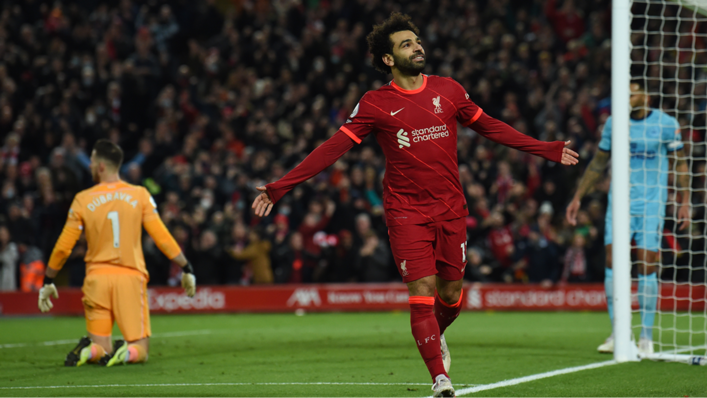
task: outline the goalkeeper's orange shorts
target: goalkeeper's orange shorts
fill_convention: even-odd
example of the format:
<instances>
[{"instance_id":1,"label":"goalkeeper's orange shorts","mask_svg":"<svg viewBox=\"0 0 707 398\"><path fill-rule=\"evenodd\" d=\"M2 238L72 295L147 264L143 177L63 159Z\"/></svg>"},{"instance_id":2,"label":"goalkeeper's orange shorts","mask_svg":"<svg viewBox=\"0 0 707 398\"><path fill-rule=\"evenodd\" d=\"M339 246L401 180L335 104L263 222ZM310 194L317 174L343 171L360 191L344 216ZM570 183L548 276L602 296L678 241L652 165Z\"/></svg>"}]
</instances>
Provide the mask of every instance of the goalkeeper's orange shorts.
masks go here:
<instances>
[{"instance_id":1,"label":"goalkeeper's orange shorts","mask_svg":"<svg viewBox=\"0 0 707 398\"><path fill-rule=\"evenodd\" d=\"M87 330L89 333L100 336L111 336L114 321L116 322L126 341L131 342L151 336L148 295L147 290L147 276L136 269L118 266L90 264L82 290L84 295L82 301L84 306Z\"/></svg>"}]
</instances>

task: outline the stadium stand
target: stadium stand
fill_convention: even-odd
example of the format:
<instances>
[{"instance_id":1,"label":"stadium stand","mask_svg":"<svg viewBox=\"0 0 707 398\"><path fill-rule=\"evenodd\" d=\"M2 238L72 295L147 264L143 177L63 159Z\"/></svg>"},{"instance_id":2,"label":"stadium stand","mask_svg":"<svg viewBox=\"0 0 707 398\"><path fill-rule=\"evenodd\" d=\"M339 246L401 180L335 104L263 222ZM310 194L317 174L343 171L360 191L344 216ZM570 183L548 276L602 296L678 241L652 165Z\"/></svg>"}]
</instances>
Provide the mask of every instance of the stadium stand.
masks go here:
<instances>
[{"instance_id":1,"label":"stadium stand","mask_svg":"<svg viewBox=\"0 0 707 398\"><path fill-rule=\"evenodd\" d=\"M255 218L250 209L256 186L280 177L343 124L362 94L388 81L371 67L364 35L396 8L411 15L421 31L428 58L426 73L455 77L486 112L522 132L543 140L572 140L584 166L591 160L610 107L609 1L536 0L408 2L321 0L235 1L94 1L48 2L31 0L0 2L0 164L1 181L0 290L33 289L31 278L38 256L45 261L62 228L72 195L91 185L87 151L98 138L108 138L126 150L123 179L147 187L157 201L163 218L193 264L200 284L386 281L400 280L390 253L382 212L381 187L384 161L378 146L371 137L322 174L293 190L266 219ZM567 168L488 142L469 129L462 129L459 140L460 175L471 213L467 220L471 266L466 269L468 280L555 283L603 280L603 224L608 178L590 195L574 229L564 222L564 209L582 168ZM179 268L164 258L145 234L145 253L153 285L177 285ZM63 285L81 286L85 245L79 243L66 267Z\"/></svg>"}]
</instances>

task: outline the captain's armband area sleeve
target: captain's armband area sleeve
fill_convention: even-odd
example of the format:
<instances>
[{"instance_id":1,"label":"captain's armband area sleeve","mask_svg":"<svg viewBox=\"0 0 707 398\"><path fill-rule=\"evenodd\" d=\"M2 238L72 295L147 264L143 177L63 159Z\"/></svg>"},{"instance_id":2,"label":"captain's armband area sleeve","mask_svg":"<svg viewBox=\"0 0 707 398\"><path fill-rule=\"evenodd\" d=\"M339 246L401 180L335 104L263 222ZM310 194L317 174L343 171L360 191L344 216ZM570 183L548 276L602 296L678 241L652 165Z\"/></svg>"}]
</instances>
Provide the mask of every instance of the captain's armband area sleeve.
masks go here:
<instances>
[{"instance_id":1,"label":"captain's armband area sleeve","mask_svg":"<svg viewBox=\"0 0 707 398\"><path fill-rule=\"evenodd\" d=\"M459 83L452 79L450 79L452 86L452 100L456 109L456 117L458 122L463 126L468 127L477 121L483 113L483 110L471 100L469 95L463 87Z\"/></svg>"},{"instance_id":2,"label":"captain's armband area sleeve","mask_svg":"<svg viewBox=\"0 0 707 398\"><path fill-rule=\"evenodd\" d=\"M376 110L374 105L371 103L371 99L369 95L364 95L354 109L349 117L339 129L342 132L358 145L361 141L373 131L373 127L375 123L375 112L381 110Z\"/></svg>"}]
</instances>

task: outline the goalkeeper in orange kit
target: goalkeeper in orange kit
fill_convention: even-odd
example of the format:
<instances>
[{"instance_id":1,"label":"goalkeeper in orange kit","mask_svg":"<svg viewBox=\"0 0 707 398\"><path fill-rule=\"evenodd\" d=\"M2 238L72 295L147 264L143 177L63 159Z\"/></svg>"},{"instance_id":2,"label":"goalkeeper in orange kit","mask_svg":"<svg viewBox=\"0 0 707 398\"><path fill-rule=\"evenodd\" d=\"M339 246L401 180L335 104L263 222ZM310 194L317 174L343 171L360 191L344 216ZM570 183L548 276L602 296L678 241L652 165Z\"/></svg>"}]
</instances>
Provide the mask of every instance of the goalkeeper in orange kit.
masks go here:
<instances>
[{"instance_id":1,"label":"goalkeeper in orange kit","mask_svg":"<svg viewBox=\"0 0 707 398\"><path fill-rule=\"evenodd\" d=\"M92 152L90 167L93 179L98 184L75 195L65 226L51 254L45 276L44 284L39 293L39 310L47 313L53 306L49 297L59 298L53 279L65 263L82 232L86 235L88 249L85 256L86 274L82 291L88 337L83 337L78 344L67 356L65 366L80 366L88 361L112 366L116 364L144 362L148 359L149 338L151 333L147 291L148 273L146 269L141 243L142 227L147 231L164 254L183 268L182 286L188 296L194 297L196 282L191 265L159 217L154 200L144 187L132 185L120 180L118 173L123 159L123 153L120 147L107 140L98 140ZM111 347L111 335L114 321L118 324L125 340L119 340Z\"/></svg>"}]
</instances>

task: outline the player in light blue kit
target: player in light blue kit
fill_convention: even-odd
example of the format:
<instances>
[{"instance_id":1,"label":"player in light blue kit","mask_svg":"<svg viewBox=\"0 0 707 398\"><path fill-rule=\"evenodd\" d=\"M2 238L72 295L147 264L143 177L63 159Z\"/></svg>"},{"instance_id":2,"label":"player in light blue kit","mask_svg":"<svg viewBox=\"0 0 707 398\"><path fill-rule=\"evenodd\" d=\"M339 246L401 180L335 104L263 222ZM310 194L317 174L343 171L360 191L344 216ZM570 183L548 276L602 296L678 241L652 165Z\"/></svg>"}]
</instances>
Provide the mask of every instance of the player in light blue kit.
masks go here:
<instances>
[{"instance_id":1,"label":"player in light blue kit","mask_svg":"<svg viewBox=\"0 0 707 398\"><path fill-rule=\"evenodd\" d=\"M630 225L631 237L635 245L639 277L638 296L642 328L639 341L639 353L645 355L653 353L652 331L654 323L658 293L658 282L657 271L659 263L658 251L660 247L668 190L668 172L677 171L675 178L680 195L678 215L681 231L689 225L690 213L689 190L690 178L684 157L679 124L675 118L657 109L650 109L650 100L642 81L633 81L630 86L631 91L630 146L631 155L630 162ZM593 187L603 174L610 156L612 131L612 121L609 117L604 127L598 151L584 173L576 193L567 209L566 216L571 225L576 225L576 218L582 197ZM612 196L610 191L605 223L606 266L605 273L605 288L609 315L613 324L612 220L611 204ZM612 353L614 349L613 333L597 350L603 353Z\"/></svg>"}]
</instances>

